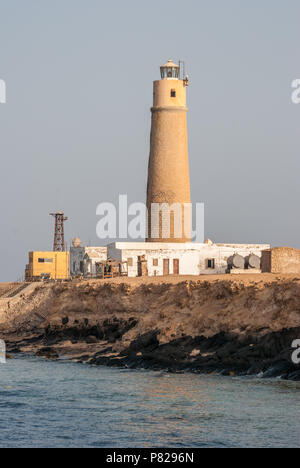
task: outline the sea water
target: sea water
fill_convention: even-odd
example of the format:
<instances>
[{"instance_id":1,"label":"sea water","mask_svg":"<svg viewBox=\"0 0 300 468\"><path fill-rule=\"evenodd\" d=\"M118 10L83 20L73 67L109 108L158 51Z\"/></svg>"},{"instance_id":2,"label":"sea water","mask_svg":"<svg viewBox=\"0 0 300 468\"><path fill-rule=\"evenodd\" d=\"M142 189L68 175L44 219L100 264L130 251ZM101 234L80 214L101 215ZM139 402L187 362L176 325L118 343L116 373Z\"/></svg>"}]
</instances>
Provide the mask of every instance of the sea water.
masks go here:
<instances>
[{"instance_id":1,"label":"sea water","mask_svg":"<svg viewBox=\"0 0 300 468\"><path fill-rule=\"evenodd\" d=\"M160 372L138 371L92 366L61 361L57 362L19 356L0 365L0 447L110 447L114 448L165 447L175 448L206 447L300 447L300 384L278 380L263 380L258 378L209 376L190 374L171 374Z\"/></svg>"}]
</instances>

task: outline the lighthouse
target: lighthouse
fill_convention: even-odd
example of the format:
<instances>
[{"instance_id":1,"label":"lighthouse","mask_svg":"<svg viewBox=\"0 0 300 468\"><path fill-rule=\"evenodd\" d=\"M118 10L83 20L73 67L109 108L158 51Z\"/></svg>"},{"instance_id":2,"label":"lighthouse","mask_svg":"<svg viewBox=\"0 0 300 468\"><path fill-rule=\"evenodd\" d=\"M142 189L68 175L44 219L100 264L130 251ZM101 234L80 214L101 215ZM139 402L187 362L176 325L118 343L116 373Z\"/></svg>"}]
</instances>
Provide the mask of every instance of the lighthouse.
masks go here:
<instances>
[{"instance_id":1,"label":"lighthouse","mask_svg":"<svg viewBox=\"0 0 300 468\"><path fill-rule=\"evenodd\" d=\"M101 249L100 254L95 256L99 247L79 248L74 244L70 254L71 275L76 276L80 273L88 276L93 273L83 268L83 273L76 267L90 257L92 249L95 263L101 266L101 270L95 271L94 275L125 276L131 277L144 276L193 275L196 279L199 275L260 273L260 260L263 252L270 250L270 244L243 244L215 243L209 240L192 243L191 226L191 204L188 150L186 92L189 81L181 67L170 60L161 67L161 79L154 82L151 134L147 192L148 232L144 236L145 212L143 205L143 221L138 215L131 233L137 233L141 227L138 238L131 236L132 242L114 242ZM107 212L107 202L104 206L99 205L102 213ZM141 236L146 237L146 242L140 242ZM195 225L198 229L199 225L196 217ZM103 219L107 224L107 213ZM199 214L196 208L195 215Z\"/></svg>"},{"instance_id":2,"label":"lighthouse","mask_svg":"<svg viewBox=\"0 0 300 468\"><path fill-rule=\"evenodd\" d=\"M153 100L149 159L147 193L148 227L147 242L184 243L191 241L191 206L190 183L188 151L186 91L189 82L187 77L181 77L181 67L170 60L160 68L162 78L154 82Z\"/></svg>"}]
</instances>

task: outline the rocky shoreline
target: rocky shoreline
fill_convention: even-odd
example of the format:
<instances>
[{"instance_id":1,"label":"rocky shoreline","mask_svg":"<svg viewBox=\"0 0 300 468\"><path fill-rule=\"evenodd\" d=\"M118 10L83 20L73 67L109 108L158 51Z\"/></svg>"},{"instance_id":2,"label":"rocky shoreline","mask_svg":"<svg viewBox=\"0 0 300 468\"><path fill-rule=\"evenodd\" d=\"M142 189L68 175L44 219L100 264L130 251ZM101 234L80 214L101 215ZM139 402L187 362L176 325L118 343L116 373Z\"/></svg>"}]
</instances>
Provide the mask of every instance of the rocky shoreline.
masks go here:
<instances>
[{"instance_id":1,"label":"rocky shoreline","mask_svg":"<svg viewBox=\"0 0 300 468\"><path fill-rule=\"evenodd\" d=\"M300 365L292 363L293 341L300 338L300 278L274 278L270 276L267 280L224 279L192 281L138 284L92 282L40 286L28 297L16 304L0 325L0 338L5 339L9 353L28 353L49 359L68 359L89 364L173 372L215 373L223 375L259 375L264 378L280 378L293 381L300 381Z\"/></svg>"},{"instance_id":2,"label":"rocky shoreline","mask_svg":"<svg viewBox=\"0 0 300 468\"><path fill-rule=\"evenodd\" d=\"M107 366L160 371L164 370L171 373L186 372L205 374L215 373L227 376L246 376L258 375L263 378L274 378L279 377L286 380L300 381L300 366L292 363L291 358L292 351L290 345L300 334L300 328L293 330L285 330L281 332L266 335L261 339L249 337L243 338L222 333L208 338L202 336L194 338L190 337L185 337L160 345L157 336L159 331L150 332L133 341L130 346L119 353L115 353L110 343L99 341L94 330L88 331L95 334L82 335L70 340L60 337L53 331L44 335L30 336L21 340L8 338L7 349L9 353L27 353L54 360L63 358L81 363L85 362L94 365L103 365ZM95 352L95 345L101 345L102 349Z\"/></svg>"}]
</instances>

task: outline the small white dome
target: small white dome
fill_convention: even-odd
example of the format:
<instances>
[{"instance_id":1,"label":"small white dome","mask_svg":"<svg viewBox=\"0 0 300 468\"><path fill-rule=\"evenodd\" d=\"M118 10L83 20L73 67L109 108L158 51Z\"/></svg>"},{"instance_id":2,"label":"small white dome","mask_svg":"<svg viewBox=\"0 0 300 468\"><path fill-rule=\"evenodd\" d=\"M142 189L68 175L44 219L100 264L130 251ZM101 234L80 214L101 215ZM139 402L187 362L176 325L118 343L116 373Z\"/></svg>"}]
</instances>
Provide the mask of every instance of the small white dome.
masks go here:
<instances>
[{"instance_id":1,"label":"small white dome","mask_svg":"<svg viewBox=\"0 0 300 468\"><path fill-rule=\"evenodd\" d=\"M82 244L81 240L77 237L75 237L72 242L73 247L75 248L79 248L83 245Z\"/></svg>"},{"instance_id":2,"label":"small white dome","mask_svg":"<svg viewBox=\"0 0 300 468\"><path fill-rule=\"evenodd\" d=\"M162 64L162 67L166 67L179 68L179 65L174 63L172 59L168 60L163 66Z\"/></svg>"}]
</instances>

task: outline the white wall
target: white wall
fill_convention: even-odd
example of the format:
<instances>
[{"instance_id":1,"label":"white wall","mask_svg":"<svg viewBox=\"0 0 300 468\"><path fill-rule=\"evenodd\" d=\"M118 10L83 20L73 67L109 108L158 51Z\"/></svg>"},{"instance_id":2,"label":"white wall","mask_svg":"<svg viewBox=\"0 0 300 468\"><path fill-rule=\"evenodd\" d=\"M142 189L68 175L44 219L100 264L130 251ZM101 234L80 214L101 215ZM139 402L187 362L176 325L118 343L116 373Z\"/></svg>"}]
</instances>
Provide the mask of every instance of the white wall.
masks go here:
<instances>
[{"instance_id":1,"label":"white wall","mask_svg":"<svg viewBox=\"0 0 300 468\"><path fill-rule=\"evenodd\" d=\"M253 244L186 244L138 243L129 243L116 243L108 245L108 257L123 261L127 261L129 257L133 259L133 266L128 266L128 276L133 277L138 276L138 256L146 256L148 271L149 276L159 276L163 275L163 259L169 259L170 270L169 273L173 275L173 259L179 259L179 275L186 275L215 274L225 274L228 266L228 258L235 254L245 257L250 254L254 254L260 257L262 251L271 247L265 244L261 245ZM215 269L207 269L207 259L214 259L215 263ZM158 259L158 266L153 266L153 259Z\"/></svg>"},{"instance_id":2,"label":"white wall","mask_svg":"<svg viewBox=\"0 0 300 468\"><path fill-rule=\"evenodd\" d=\"M235 254L245 257L252 253L260 257L262 251L270 248L270 245L266 244L261 245L257 244L199 244L193 243L183 244L171 243L173 244L161 243L138 243L124 242L109 244L106 248L100 247L70 248L70 269L71 275L80 275L80 262L84 260L84 275L91 274L96 275L96 263L104 261L108 258L114 259L121 262L133 258L133 266L128 266L128 276L133 277L138 276L138 256L146 256L148 271L149 276L163 276L163 259L169 259L170 270L169 274L174 274L173 269L173 259L179 259L179 275L186 275L215 274L222 274L226 273L228 262L228 258ZM215 269L207 269L207 259L215 259ZM158 266L153 266L153 259L158 259Z\"/></svg>"},{"instance_id":3,"label":"white wall","mask_svg":"<svg viewBox=\"0 0 300 468\"><path fill-rule=\"evenodd\" d=\"M80 267L80 262L83 262L83 273L85 277L87 274L96 275L96 263L108 260L107 259L107 247L82 247L78 248L70 247L70 274L74 276L82 274Z\"/></svg>"},{"instance_id":4,"label":"white wall","mask_svg":"<svg viewBox=\"0 0 300 468\"><path fill-rule=\"evenodd\" d=\"M80 262L83 262L84 257L85 253L85 249L82 247L74 248L76 247L71 247L70 250L70 275L73 276L79 275L81 274L80 267Z\"/></svg>"},{"instance_id":5,"label":"white wall","mask_svg":"<svg viewBox=\"0 0 300 468\"><path fill-rule=\"evenodd\" d=\"M107 248L105 247L86 247L85 249L84 264L84 276L90 275L95 276L97 273L97 265L95 264L103 262L107 260Z\"/></svg>"}]
</instances>

